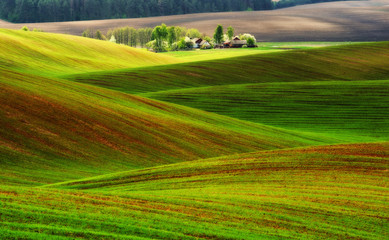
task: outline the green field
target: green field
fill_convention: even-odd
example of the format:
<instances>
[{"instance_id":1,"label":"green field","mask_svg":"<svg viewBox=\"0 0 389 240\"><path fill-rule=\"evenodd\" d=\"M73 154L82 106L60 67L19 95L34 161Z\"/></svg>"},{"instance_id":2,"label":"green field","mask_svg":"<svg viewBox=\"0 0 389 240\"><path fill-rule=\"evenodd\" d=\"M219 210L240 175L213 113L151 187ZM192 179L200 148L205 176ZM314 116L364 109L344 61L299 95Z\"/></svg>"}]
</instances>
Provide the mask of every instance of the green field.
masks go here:
<instances>
[{"instance_id":1,"label":"green field","mask_svg":"<svg viewBox=\"0 0 389 240\"><path fill-rule=\"evenodd\" d=\"M56 34L0 30L0 239L387 239L389 224L389 106L389 43L265 43L257 49L197 51L156 54L102 41Z\"/></svg>"},{"instance_id":2,"label":"green field","mask_svg":"<svg viewBox=\"0 0 389 240\"><path fill-rule=\"evenodd\" d=\"M185 62L196 62L212 60L219 59L224 59L234 57L244 56L265 53L284 51L282 49L260 48L251 49L249 48L244 49L219 49L199 50L181 51L177 51L162 53L159 55L165 55L177 58Z\"/></svg>"},{"instance_id":3,"label":"green field","mask_svg":"<svg viewBox=\"0 0 389 240\"><path fill-rule=\"evenodd\" d=\"M257 83L291 82L334 81L376 80L389 79L389 70L387 66L389 62L389 42L382 42L378 43L368 43L318 48L314 49L287 51L265 54L247 55L247 56L190 63L173 64L162 66L94 72L83 74L62 75L66 79L121 91L127 93L135 94L198 87L203 87L238 84Z\"/></svg>"},{"instance_id":4,"label":"green field","mask_svg":"<svg viewBox=\"0 0 389 240\"><path fill-rule=\"evenodd\" d=\"M67 35L54 34L35 32L16 31L3 29L0 29L0 60L0 66L19 71L41 75L57 76L62 74L79 73L94 71L124 68L131 68L182 62L180 60L165 56L152 54L143 50L133 49L112 43L99 41Z\"/></svg>"},{"instance_id":5,"label":"green field","mask_svg":"<svg viewBox=\"0 0 389 240\"><path fill-rule=\"evenodd\" d=\"M144 96L204 110L240 119L293 130L315 132L344 138L351 141L364 141L387 140L389 133L389 80L363 80L361 81L312 81L306 82L246 84L226 85L214 87L192 88L181 90L164 91L144 94Z\"/></svg>"},{"instance_id":6,"label":"green field","mask_svg":"<svg viewBox=\"0 0 389 240\"><path fill-rule=\"evenodd\" d=\"M3 206L0 211L4 217L1 226L7 229L4 234L12 236L26 236L26 232L39 232L46 237L53 236L88 238L157 239L254 239L263 238L270 239L287 238L370 239L379 239L383 237L388 226L386 206L389 192L386 184L388 180L387 169L389 157L388 144L372 144L344 145L261 152L188 162L109 175L56 185L49 185L42 188L28 188L0 187L0 195Z\"/></svg>"},{"instance_id":7,"label":"green field","mask_svg":"<svg viewBox=\"0 0 389 240\"><path fill-rule=\"evenodd\" d=\"M272 43L264 42L260 42L262 43L257 43L258 47L256 48L229 49L217 49L205 50L183 51L175 51L164 53L162 54L174 57L186 62L194 62L221 59L243 56L265 53L280 52L280 51L301 49L308 49L322 47L343 45L352 44L356 44L349 42L270 42Z\"/></svg>"}]
</instances>

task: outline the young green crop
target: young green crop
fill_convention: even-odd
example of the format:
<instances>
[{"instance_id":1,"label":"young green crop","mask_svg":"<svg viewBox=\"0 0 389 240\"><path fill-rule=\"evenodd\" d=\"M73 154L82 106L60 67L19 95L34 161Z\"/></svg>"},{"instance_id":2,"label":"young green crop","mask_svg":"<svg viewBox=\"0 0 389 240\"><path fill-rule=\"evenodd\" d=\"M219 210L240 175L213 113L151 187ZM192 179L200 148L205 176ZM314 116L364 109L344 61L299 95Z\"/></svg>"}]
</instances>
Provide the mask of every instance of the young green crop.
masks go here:
<instances>
[{"instance_id":1,"label":"young green crop","mask_svg":"<svg viewBox=\"0 0 389 240\"><path fill-rule=\"evenodd\" d=\"M389 142L307 147L348 141L385 139L387 109L388 43L372 43L328 48L253 55L238 58L143 68L152 65L177 63L177 59L102 42L61 35L0 30L0 191L0 238L9 239L285 239L382 239L387 235L389 213L387 209L389 198L388 183ZM331 125L337 133L321 134L287 130L249 121L266 121L270 124L289 127L294 121L305 131L323 131L325 125ZM127 93L138 93L229 115L234 118ZM318 126L310 124L314 110L321 118L316 121ZM351 123L355 125L341 128L342 122ZM89 73L98 70L110 70L105 72ZM356 137L358 131L367 135ZM209 104L217 99L219 104ZM114 70L126 67L133 69Z\"/></svg>"},{"instance_id":2,"label":"young green crop","mask_svg":"<svg viewBox=\"0 0 389 240\"><path fill-rule=\"evenodd\" d=\"M109 238L128 239L142 238L173 239L252 239L264 238L268 239L291 238L326 239L333 238L346 239L378 239L384 236L389 212L385 207L388 200L387 174L388 166L388 143L339 145L260 152L202 160L114 174L48 186L44 188L30 188L0 187L0 213L2 217L0 231L13 236L27 232L40 232L53 238L57 236L70 238L103 239Z\"/></svg>"},{"instance_id":3,"label":"young green crop","mask_svg":"<svg viewBox=\"0 0 389 240\"><path fill-rule=\"evenodd\" d=\"M123 170L159 165L229 154L271 149L332 143L338 140L314 134L299 133L247 122L198 110L96 87L53 78L49 78L0 69L0 83L2 87L0 94L0 137L1 166L0 181L17 184L27 183L38 184L78 178Z\"/></svg>"},{"instance_id":4,"label":"young green crop","mask_svg":"<svg viewBox=\"0 0 389 240\"><path fill-rule=\"evenodd\" d=\"M181 62L173 57L160 55L142 50L115 44L105 41L101 41L68 35L54 34L38 32L12 31L12 30L0 29L0 65L14 70L41 75L50 76L56 76L64 74L89 72L93 71L150 66Z\"/></svg>"},{"instance_id":5,"label":"young green crop","mask_svg":"<svg viewBox=\"0 0 389 240\"><path fill-rule=\"evenodd\" d=\"M135 69L108 71L64 76L66 79L135 94L198 87L204 87L237 84L260 83L293 82L329 81L380 80L389 80L389 71L388 67L389 61L389 42L367 43L302 50L287 51L264 54L258 54L232 58L169 65Z\"/></svg>"},{"instance_id":6,"label":"young green crop","mask_svg":"<svg viewBox=\"0 0 389 240\"><path fill-rule=\"evenodd\" d=\"M385 140L389 140L389 90L389 80L374 81L370 80L362 81L324 81L316 82L312 81L285 83L238 84L213 87L192 88L151 93L142 95L147 97L177 104L183 105L240 119L268 125L301 131L318 132L349 141L359 142Z\"/></svg>"}]
</instances>

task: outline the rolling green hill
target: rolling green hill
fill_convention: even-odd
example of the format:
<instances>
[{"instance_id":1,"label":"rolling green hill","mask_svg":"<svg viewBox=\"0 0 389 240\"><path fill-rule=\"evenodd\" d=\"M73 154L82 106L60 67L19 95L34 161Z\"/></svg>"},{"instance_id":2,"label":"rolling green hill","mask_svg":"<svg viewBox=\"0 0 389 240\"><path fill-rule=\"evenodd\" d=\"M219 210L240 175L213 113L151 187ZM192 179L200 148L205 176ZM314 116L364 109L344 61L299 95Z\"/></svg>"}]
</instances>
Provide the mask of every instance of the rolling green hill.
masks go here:
<instances>
[{"instance_id":1,"label":"rolling green hill","mask_svg":"<svg viewBox=\"0 0 389 240\"><path fill-rule=\"evenodd\" d=\"M212 87L194 88L166 91L144 94L143 96L200 109L249 121L300 131L318 132L357 142L366 141L389 140L389 80L364 80L362 81L313 81L285 83L241 84Z\"/></svg>"},{"instance_id":2,"label":"rolling green hill","mask_svg":"<svg viewBox=\"0 0 389 240\"><path fill-rule=\"evenodd\" d=\"M18 181L22 176L32 181L43 182L50 182L77 176L106 173L125 168L129 169L170 163L235 153L254 151L262 149L272 149L332 142L335 139L324 139L313 134L303 134L242 121L176 105L151 100L144 98L62 80L50 79L5 70L1 71L0 81L1 87L0 98L1 110L0 127L2 151L2 181ZM48 170L41 173L42 168Z\"/></svg>"},{"instance_id":3,"label":"rolling green hill","mask_svg":"<svg viewBox=\"0 0 389 240\"><path fill-rule=\"evenodd\" d=\"M36 32L16 31L12 30L0 29L0 46L5 46L0 48L0 65L10 69L42 75L56 76L57 75L75 73L84 73L89 71L93 71L114 69L140 67L165 64L181 62L180 60L167 56L159 55L142 50L132 48L104 41L100 41L68 35L55 34Z\"/></svg>"},{"instance_id":4,"label":"rolling green hill","mask_svg":"<svg viewBox=\"0 0 389 240\"><path fill-rule=\"evenodd\" d=\"M141 97L52 77L79 65L72 62L62 62L67 58L66 51L75 58L86 57L96 66L79 64L80 68L75 71L88 71L98 67L98 61L90 56L100 56L105 50L102 46L119 52L113 52L111 58L121 53L120 57L132 59L125 64L135 63L146 67L149 62L159 63L166 58L158 55L99 41L53 34L1 30L1 41L4 46L8 39L13 39L9 45L10 52L1 55L10 65L0 65L0 138L1 166L0 181L7 183L36 185L74 179L122 170L126 170L244 152L340 142L332 138L324 138L316 134L300 133L243 121L172 104L156 101ZM32 49L25 51L13 41L17 38L26 43L33 41ZM83 45L77 43L89 44L88 55L82 56ZM108 62L104 67L121 68L120 64ZM64 45L64 48L53 51L54 46ZM15 51L17 58L7 58ZM55 60L56 52L61 54L60 59ZM125 53L141 53L133 56ZM25 63L25 72L21 70Z\"/></svg>"},{"instance_id":5,"label":"rolling green hill","mask_svg":"<svg viewBox=\"0 0 389 240\"><path fill-rule=\"evenodd\" d=\"M83 74L66 76L66 79L131 93L139 94L146 97L165 101L200 109L244 120L300 131L317 132L346 141L357 142L388 140L389 132L389 101L387 96L389 73L389 42L368 43L264 54L252 55L236 58L145 68Z\"/></svg>"},{"instance_id":6,"label":"rolling green hill","mask_svg":"<svg viewBox=\"0 0 389 240\"><path fill-rule=\"evenodd\" d=\"M386 239L388 226L389 172L388 113L389 43L372 43L257 55L203 62L177 64L180 60L95 40L53 34L0 30L0 238L9 239L306 239Z\"/></svg>"},{"instance_id":7,"label":"rolling green hill","mask_svg":"<svg viewBox=\"0 0 389 240\"><path fill-rule=\"evenodd\" d=\"M134 94L198 87L202 87L237 84L254 83L295 82L308 81L341 80L345 81L364 80L374 80L389 79L389 42L381 42L379 43L367 43L302 50L261 54L199 62L178 64L135 69L129 69L63 76L67 79L79 82L86 83Z\"/></svg>"},{"instance_id":8,"label":"rolling green hill","mask_svg":"<svg viewBox=\"0 0 389 240\"><path fill-rule=\"evenodd\" d=\"M388 143L340 145L261 152L196 161L114 174L40 188L33 189L6 187L0 187L2 223L0 227L6 227L5 236L28 236L35 239L37 233L46 234L41 236L50 237L101 239L111 238L132 239L275 239L285 238L300 239L379 239L383 237L388 226L389 213L386 207L389 199L388 182L389 147ZM75 189L90 189L81 191Z\"/></svg>"}]
</instances>

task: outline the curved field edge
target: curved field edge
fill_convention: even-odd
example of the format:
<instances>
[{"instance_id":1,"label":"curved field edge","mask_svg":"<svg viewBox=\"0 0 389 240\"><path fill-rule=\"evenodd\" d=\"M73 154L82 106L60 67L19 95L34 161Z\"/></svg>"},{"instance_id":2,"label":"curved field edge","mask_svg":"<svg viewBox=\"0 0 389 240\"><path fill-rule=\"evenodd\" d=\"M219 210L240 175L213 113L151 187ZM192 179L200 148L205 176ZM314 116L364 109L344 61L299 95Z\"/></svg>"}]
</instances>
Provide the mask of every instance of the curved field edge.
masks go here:
<instances>
[{"instance_id":1,"label":"curved field edge","mask_svg":"<svg viewBox=\"0 0 389 240\"><path fill-rule=\"evenodd\" d=\"M133 94L137 94L197 87L204 87L236 84L315 81L341 80L345 81L362 80L374 80L389 79L389 42L382 42L378 43L366 43L302 50L295 50L284 52L251 55L226 59L188 63L133 69L97 72L91 73L61 76L66 79L89 84Z\"/></svg>"},{"instance_id":2,"label":"curved field edge","mask_svg":"<svg viewBox=\"0 0 389 240\"><path fill-rule=\"evenodd\" d=\"M14 70L48 76L54 76L64 74L77 73L124 68L129 68L176 63L181 62L178 59L171 57L125 46L104 41L68 35L37 32L15 31L14 30L0 29L0 65Z\"/></svg>"},{"instance_id":3,"label":"curved field edge","mask_svg":"<svg viewBox=\"0 0 389 240\"><path fill-rule=\"evenodd\" d=\"M109 236L122 236L167 239L254 239L262 238L271 239L289 238L330 239L379 239L385 237L388 225L389 213L386 208L389 195L388 181L389 155L389 142L379 143L325 146L260 152L195 161L115 174L49 186L52 188L30 188L0 187L0 210L3 221L0 228L9 231L37 231L54 236L102 239Z\"/></svg>"},{"instance_id":4,"label":"curved field edge","mask_svg":"<svg viewBox=\"0 0 389 240\"><path fill-rule=\"evenodd\" d=\"M368 80L358 81L324 81L286 82L251 84L242 84L173 90L142 94L142 96L195 108L253 122L290 129L303 131L318 132L350 141L362 142L382 140L388 140L389 132L389 80Z\"/></svg>"}]
</instances>

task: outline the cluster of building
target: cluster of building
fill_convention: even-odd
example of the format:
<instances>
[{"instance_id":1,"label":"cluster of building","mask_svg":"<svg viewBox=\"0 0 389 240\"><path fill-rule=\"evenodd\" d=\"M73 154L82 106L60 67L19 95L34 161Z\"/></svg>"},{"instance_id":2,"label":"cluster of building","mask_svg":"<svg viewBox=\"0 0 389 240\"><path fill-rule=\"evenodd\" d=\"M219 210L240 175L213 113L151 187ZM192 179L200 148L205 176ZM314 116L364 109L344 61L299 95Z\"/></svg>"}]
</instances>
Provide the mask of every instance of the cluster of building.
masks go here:
<instances>
[{"instance_id":1,"label":"cluster of building","mask_svg":"<svg viewBox=\"0 0 389 240\"><path fill-rule=\"evenodd\" d=\"M226 48L240 48L244 46L245 45L247 45L247 41L246 40L242 40L237 36L232 39L233 40L228 40L223 43L223 47Z\"/></svg>"},{"instance_id":2,"label":"cluster of building","mask_svg":"<svg viewBox=\"0 0 389 240\"><path fill-rule=\"evenodd\" d=\"M233 40L228 40L221 44L215 45L214 48L241 48L245 45L247 45L247 41L246 40L242 40L237 36L232 39ZM193 44L193 48L197 48L208 49L212 47L212 45L207 41L201 38L194 38L191 40Z\"/></svg>"}]
</instances>

